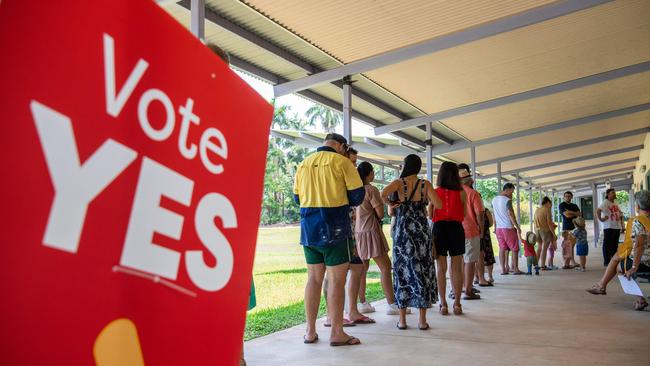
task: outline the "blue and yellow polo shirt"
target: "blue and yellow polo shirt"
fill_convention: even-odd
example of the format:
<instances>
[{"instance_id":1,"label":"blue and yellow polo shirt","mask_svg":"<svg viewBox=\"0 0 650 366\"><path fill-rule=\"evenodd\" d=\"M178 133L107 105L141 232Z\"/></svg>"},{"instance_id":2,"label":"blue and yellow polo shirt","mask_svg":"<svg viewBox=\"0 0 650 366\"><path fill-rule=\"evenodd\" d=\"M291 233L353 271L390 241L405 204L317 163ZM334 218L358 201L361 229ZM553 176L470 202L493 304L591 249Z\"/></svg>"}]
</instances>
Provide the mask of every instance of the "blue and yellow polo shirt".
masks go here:
<instances>
[{"instance_id":1,"label":"blue and yellow polo shirt","mask_svg":"<svg viewBox=\"0 0 650 366\"><path fill-rule=\"evenodd\" d=\"M319 147L317 152L307 157L298 167L295 179L294 190L294 199L300 204L301 224L301 244L307 246L316 246L321 247L334 246L352 236L349 213L350 205L357 206L361 204L365 195L365 190L357 170L349 159L339 154L333 149L329 147Z\"/></svg>"}]
</instances>

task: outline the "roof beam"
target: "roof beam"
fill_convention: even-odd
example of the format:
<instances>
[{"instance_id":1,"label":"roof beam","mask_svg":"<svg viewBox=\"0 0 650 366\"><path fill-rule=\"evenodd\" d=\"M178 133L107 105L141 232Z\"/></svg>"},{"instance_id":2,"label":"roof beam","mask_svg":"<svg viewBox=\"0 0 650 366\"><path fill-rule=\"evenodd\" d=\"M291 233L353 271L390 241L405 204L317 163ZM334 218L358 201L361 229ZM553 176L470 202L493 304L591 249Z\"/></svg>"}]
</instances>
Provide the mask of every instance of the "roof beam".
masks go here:
<instances>
[{"instance_id":1,"label":"roof beam","mask_svg":"<svg viewBox=\"0 0 650 366\"><path fill-rule=\"evenodd\" d=\"M590 179L576 182L564 183L556 185L550 186L543 186L546 188L552 188L556 190L573 189L582 185L586 185L596 181L597 185L599 184L603 184L607 181L611 181L612 187L613 186L619 186L633 183L633 180L628 178L628 174L621 174L604 177L597 179ZM612 180L617 180L613 182Z\"/></svg>"},{"instance_id":2,"label":"roof beam","mask_svg":"<svg viewBox=\"0 0 650 366\"><path fill-rule=\"evenodd\" d=\"M374 133L378 135L389 133L416 126L424 125L427 123L483 110L532 99L587 86L643 72L650 71L650 61L644 62L608 71L539 88L519 93L493 99L447 110L434 113L429 115L402 121L396 123L375 128Z\"/></svg>"},{"instance_id":3,"label":"roof beam","mask_svg":"<svg viewBox=\"0 0 650 366\"><path fill-rule=\"evenodd\" d=\"M271 130L270 132L273 137L280 138L290 141L292 141L292 142L296 140L297 139L293 136L279 132Z\"/></svg>"},{"instance_id":4,"label":"roof beam","mask_svg":"<svg viewBox=\"0 0 650 366\"><path fill-rule=\"evenodd\" d=\"M603 136L591 139L570 143L564 144L542 149L496 158L475 163L478 166L482 166L495 164L499 162L521 159L527 157L545 154L564 150L604 142L622 138L644 134L650 132L650 127L637 129L615 134Z\"/></svg>"},{"instance_id":5,"label":"roof beam","mask_svg":"<svg viewBox=\"0 0 650 366\"><path fill-rule=\"evenodd\" d=\"M524 167L518 169L502 172L502 175L507 175L514 174L518 172L522 172L531 171L578 162L588 160L609 156L619 154L631 152L641 150L644 148L644 145L637 145L629 147L615 150L601 152L595 154L587 155L556 161L549 162L541 164ZM491 178L496 177L496 173L491 175L485 176L485 178Z\"/></svg>"},{"instance_id":6,"label":"roof beam","mask_svg":"<svg viewBox=\"0 0 650 366\"><path fill-rule=\"evenodd\" d=\"M299 134L300 138L308 140L319 144L323 144L324 141L323 138L318 137L301 131Z\"/></svg>"},{"instance_id":7,"label":"roof beam","mask_svg":"<svg viewBox=\"0 0 650 366\"><path fill-rule=\"evenodd\" d=\"M564 1L532 9L528 11L503 18L481 25L437 37L414 45L408 46L366 58L362 60L286 83L274 86L274 95L279 96L289 94L312 87L316 85L340 79L344 76L358 74L450 48L534 24L599 5L610 0L577 0L573 1Z\"/></svg>"},{"instance_id":8,"label":"roof beam","mask_svg":"<svg viewBox=\"0 0 650 366\"><path fill-rule=\"evenodd\" d=\"M364 142L371 145L381 148L385 148L386 146L387 145L379 141L368 137L364 137Z\"/></svg>"},{"instance_id":9,"label":"roof beam","mask_svg":"<svg viewBox=\"0 0 650 366\"><path fill-rule=\"evenodd\" d=\"M568 170L564 170L557 172L549 173L530 177L526 177L526 179L531 180L535 180L547 178L555 176L576 173L580 172L594 169L607 167L609 166L627 163L635 162L640 159L636 156L635 158L631 158L614 161L584 167Z\"/></svg>"},{"instance_id":10,"label":"roof beam","mask_svg":"<svg viewBox=\"0 0 650 366\"><path fill-rule=\"evenodd\" d=\"M229 20L214 10L206 7L205 12L205 18L225 30L242 38L293 65L298 67L309 74L317 73L323 71L318 66L313 65L287 50L252 32ZM381 110L402 120L411 118L410 116L357 88L352 87L352 95ZM434 131L433 136L438 140L446 144L451 144L454 140ZM281 78L268 76L266 77L261 77L275 85L287 82L288 80ZM190 10L190 0L184 0L177 2L180 6ZM343 82L340 80L336 80L331 83L341 89L343 88Z\"/></svg>"},{"instance_id":11,"label":"roof beam","mask_svg":"<svg viewBox=\"0 0 650 366\"><path fill-rule=\"evenodd\" d=\"M518 138L539 134L566 128L579 126L599 121L650 110L650 103L646 103L607 112L555 123L507 134L484 139L471 142L463 140L454 141L450 146L433 146L433 154L438 155L483 145L496 143Z\"/></svg>"},{"instance_id":12,"label":"roof beam","mask_svg":"<svg viewBox=\"0 0 650 366\"><path fill-rule=\"evenodd\" d=\"M555 186L573 184L577 182L581 182L597 180L607 180L608 176L603 177L604 174L609 174L610 178L614 174L624 173L628 173L633 171L635 167L627 167L613 170L608 172L594 173L584 175L566 179L562 179L557 181L539 183L535 185L540 186L547 188Z\"/></svg>"}]
</instances>

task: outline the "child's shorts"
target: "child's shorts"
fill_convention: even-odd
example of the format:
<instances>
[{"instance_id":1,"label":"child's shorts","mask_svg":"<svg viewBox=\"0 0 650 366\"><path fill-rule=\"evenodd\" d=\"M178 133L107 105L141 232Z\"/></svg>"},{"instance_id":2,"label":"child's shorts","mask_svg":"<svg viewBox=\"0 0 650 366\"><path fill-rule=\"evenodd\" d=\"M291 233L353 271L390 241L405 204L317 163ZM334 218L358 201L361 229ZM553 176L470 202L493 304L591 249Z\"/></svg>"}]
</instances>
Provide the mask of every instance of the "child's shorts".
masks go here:
<instances>
[{"instance_id":1,"label":"child's shorts","mask_svg":"<svg viewBox=\"0 0 650 366\"><path fill-rule=\"evenodd\" d=\"M577 245L576 246L576 255L579 256L587 256L588 254L588 248L589 248L588 244L579 244Z\"/></svg>"},{"instance_id":2,"label":"child's shorts","mask_svg":"<svg viewBox=\"0 0 650 366\"><path fill-rule=\"evenodd\" d=\"M573 247L571 244L568 240L563 240L561 245L562 249L562 255L564 259L569 259L572 257Z\"/></svg>"},{"instance_id":3,"label":"child's shorts","mask_svg":"<svg viewBox=\"0 0 650 366\"><path fill-rule=\"evenodd\" d=\"M528 256L526 257L527 261L527 265L530 266L537 265L537 260L536 256Z\"/></svg>"}]
</instances>

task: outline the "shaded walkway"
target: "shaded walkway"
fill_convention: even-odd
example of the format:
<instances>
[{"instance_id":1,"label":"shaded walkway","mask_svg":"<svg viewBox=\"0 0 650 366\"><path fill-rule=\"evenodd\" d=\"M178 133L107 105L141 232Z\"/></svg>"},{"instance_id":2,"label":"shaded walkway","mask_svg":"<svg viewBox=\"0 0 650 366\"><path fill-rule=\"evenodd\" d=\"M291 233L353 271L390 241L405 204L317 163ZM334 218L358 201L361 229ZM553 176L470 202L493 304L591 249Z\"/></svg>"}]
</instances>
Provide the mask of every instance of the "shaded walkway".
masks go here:
<instances>
[{"instance_id":1,"label":"shaded walkway","mask_svg":"<svg viewBox=\"0 0 650 366\"><path fill-rule=\"evenodd\" d=\"M623 294L617 282L611 282L607 296L594 296L583 291L601 276L603 268L599 250L591 247L587 273L581 273L570 270L543 272L541 276L495 276L496 287L482 289L483 300L463 302L465 316L440 316L434 308L430 310L428 320L432 329L428 331L417 331L417 315L413 314L407 318L410 328L404 332L396 329L397 316L385 316L386 301L376 302L377 313L369 314L377 320L377 324L346 328L351 334L360 338L364 344L354 347L331 348L326 340L330 331L322 326L323 318L318 323L318 331L322 341L315 345L302 345L303 325L247 342L246 354L249 365L374 365L462 365L470 363L489 365L638 365L647 363L650 353L647 342L647 332L650 327L650 311L638 312L632 309L633 297ZM650 291L650 284L641 284L646 296Z\"/></svg>"}]
</instances>

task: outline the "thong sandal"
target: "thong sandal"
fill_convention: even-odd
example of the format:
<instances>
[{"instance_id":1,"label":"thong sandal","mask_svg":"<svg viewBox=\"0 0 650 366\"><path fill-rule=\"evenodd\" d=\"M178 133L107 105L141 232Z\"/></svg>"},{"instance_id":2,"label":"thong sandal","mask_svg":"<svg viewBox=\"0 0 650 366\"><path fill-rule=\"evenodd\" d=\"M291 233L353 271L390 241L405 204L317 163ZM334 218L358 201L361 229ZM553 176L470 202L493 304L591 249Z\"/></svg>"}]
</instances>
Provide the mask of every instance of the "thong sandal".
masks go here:
<instances>
[{"instance_id":1,"label":"thong sandal","mask_svg":"<svg viewBox=\"0 0 650 366\"><path fill-rule=\"evenodd\" d=\"M462 307L460 304L453 306L453 313L456 315L461 315L463 314Z\"/></svg>"},{"instance_id":2,"label":"thong sandal","mask_svg":"<svg viewBox=\"0 0 650 366\"><path fill-rule=\"evenodd\" d=\"M362 317L356 320L352 321L355 324L374 324L375 322L375 320L366 316L362 316Z\"/></svg>"},{"instance_id":3,"label":"thong sandal","mask_svg":"<svg viewBox=\"0 0 650 366\"><path fill-rule=\"evenodd\" d=\"M400 330L405 330L409 327L405 324L402 326L400 326L399 321L396 325L396 327Z\"/></svg>"},{"instance_id":4,"label":"thong sandal","mask_svg":"<svg viewBox=\"0 0 650 366\"><path fill-rule=\"evenodd\" d=\"M360 340L356 337L350 336L346 341L336 342L330 342L330 346L334 347L345 346L350 346L357 345L361 344Z\"/></svg>"},{"instance_id":5,"label":"thong sandal","mask_svg":"<svg viewBox=\"0 0 650 366\"><path fill-rule=\"evenodd\" d=\"M318 334L315 334L315 336L312 340L308 340L306 337L306 336L307 335L303 336L304 342L304 344L312 344L316 343L319 339Z\"/></svg>"},{"instance_id":6,"label":"thong sandal","mask_svg":"<svg viewBox=\"0 0 650 366\"><path fill-rule=\"evenodd\" d=\"M637 299L634 303L634 309L638 311L642 311L647 307L649 306L648 302L644 299L642 301L638 300Z\"/></svg>"},{"instance_id":7,"label":"thong sandal","mask_svg":"<svg viewBox=\"0 0 650 366\"><path fill-rule=\"evenodd\" d=\"M588 292L595 295L606 295L606 291L605 288L600 287L600 286L596 284L591 287L592 288L585 290Z\"/></svg>"},{"instance_id":8,"label":"thong sandal","mask_svg":"<svg viewBox=\"0 0 650 366\"><path fill-rule=\"evenodd\" d=\"M421 330L426 330L430 329L430 327L428 323L425 323L424 326L418 325L418 329Z\"/></svg>"},{"instance_id":9,"label":"thong sandal","mask_svg":"<svg viewBox=\"0 0 650 366\"><path fill-rule=\"evenodd\" d=\"M356 326L356 324L350 320L345 318L344 317L342 327L352 327ZM331 327L331 323L324 323L323 326L326 327Z\"/></svg>"},{"instance_id":10,"label":"thong sandal","mask_svg":"<svg viewBox=\"0 0 650 366\"><path fill-rule=\"evenodd\" d=\"M439 313L442 315L447 315L449 314L448 310L448 306L446 305L439 305Z\"/></svg>"}]
</instances>

